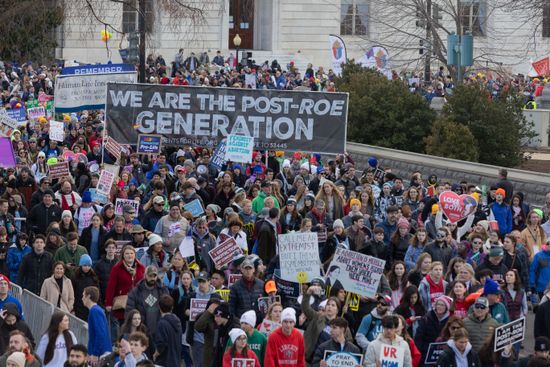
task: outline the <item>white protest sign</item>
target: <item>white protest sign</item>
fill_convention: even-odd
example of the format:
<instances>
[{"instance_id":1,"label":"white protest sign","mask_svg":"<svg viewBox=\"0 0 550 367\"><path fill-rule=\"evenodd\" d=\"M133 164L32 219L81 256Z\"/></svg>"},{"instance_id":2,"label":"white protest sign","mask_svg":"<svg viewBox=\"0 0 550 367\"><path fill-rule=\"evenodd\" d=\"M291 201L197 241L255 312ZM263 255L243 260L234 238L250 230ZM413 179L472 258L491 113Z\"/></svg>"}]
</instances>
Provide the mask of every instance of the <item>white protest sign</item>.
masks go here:
<instances>
[{"instance_id":1,"label":"white protest sign","mask_svg":"<svg viewBox=\"0 0 550 367\"><path fill-rule=\"evenodd\" d=\"M375 297L381 276L384 270L385 261L380 259L338 247L335 253L327 274L327 285L334 286L337 282L347 291L371 298Z\"/></svg>"},{"instance_id":2,"label":"white protest sign","mask_svg":"<svg viewBox=\"0 0 550 367\"><path fill-rule=\"evenodd\" d=\"M99 193L109 196L113 184L115 179L118 174L120 167L117 165L104 164L104 168L101 172L96 190Z\"/></svg>"},{"instance_id":3,"label":"white protest sign","mask_svg":"<svg viewBox=\"0 0 550 367\"><path fill-rule=\"evenodd\" d=\"M50 140L52 140L62 142L64 141L64 124L63 122L51 120L49 123L50 125L49 132L49 136Z\"/></svg>"},{"instance_id":4,"label":"white protest sign","mask_svg":"<svg viewBox=\"0 0 550 367\"><path fill-rule=\"evenodd\" d=\"M361 366L363 359L363 355L354 353L344 352L340 352L327 350L324 352L324 356L323 360L327 363L328 367L352 367Z\"/></svg>"},{"instance_id":5,"label":"white protest sign","mask_svg":"<svg viewBox=\"0 0 550 367\"><path fill-rule=\"evenodd\" d=\"M235 162L248 163L252 161L252 156L254 145L254 137L230 134L227 137L225 157L225 160Z\"/></svg>"},{"instance_id":6,"label":"white protest sign","mask_svg":"<svg viewBox=\"0 0 550 367\"><path fill-rule=\"evenodd\" d=\"M18 127L19 126L19 122L8 115L5 110L0 110L0 124L2 124L14 129Z\"/></svg>"},{"instance_id":7,"label":"white protest sign","mask_svg":"<svg viewBox=\"0 0 550 367\"><path fill-rule=\"evenodd\" d=\"M509 344L513 344L519 342L523 340L525 335L525 317L522 317L507 324L501 326L495 329L494 353L501 350Z\"/></svg>"},{"instance_id":8,"label":"white protest sign","mask_svg":"<svg viewBox=\"0 0 550 367\"><path fill-rule=\"evenodd\" d=\"M117 198L115 202L115 214L118 215L122 215L123 213L123 209L125 205L129 205L133 207L135 213L137 213L139 209L139 201L135 200Z\"/></svg>"},{"instance_id":9,"label":"white protest sign","mask_svg":"<svg viewBox=\"0 0 550 367\"><path fill-rule=\"evenodd\" d=\"M255 365L255 361L254 359L246 358L232 358L231 361L231 367L254 367Z\"/></svg>"},{"instance_id":10,"label":"white protest sign","mask_svg":"<svg viewBox=\"0 0 550 367\"><path fill-rule=\"evenodd\" d=\"M258 331L263 334L267 336L268 336L276 329L281 326L281 324L267 319L264 319L259 326L259 327Z\"/></svg>"},{"instance_id":11,"label":"white protest sign","mask_svg":"<svg viewBox=\"0 0 550 367\"><path fill-rule=\"evenodd\" d=\"M197 316L206 310L206 308L208 301L207 299L198 299L194 298L190 300L190 313L189 317L190 321L196 321Z\"/></svg>"},{"instance_id":12,"label":"white protest sign","mask_svg":"<svg viewBox=\"0 0 550 367\"><path fill-rule=\"evenodd\" d=\"M320 275L320 263L317 232L293 232L295 233L282 234L278 236L278 251L280 258L281 278L288 281L303 283L308 283L311 279Z\"/></svg>"},{"instance_id":13,"label":"white protest sign","mask_svg":"<svg viewBox=\"0 0 550 367\"><path fill-rule=\"evenodd\" d=\"M383 344L381 347L382 349L380 355L380 367L402 367L404 364L404 349L401 347Z\"/></svg>"},{"instance_id":14,"label":"white protest sign","mask_svg":"<svg viewBox=\"0 0 550 367\"><path fill-rule=\"evenodd\" d=\"M195 251L193 239L191 236L188 236L184 237L179 246L179 251L183 258L194 257L195 255Z\"/></svg>"},{"instance_id":15,"label":"white protest sign","mask_svg":"<svg viewBox=\"0 0 550 367\"><path fill-rule=\"evenodd\" d=\"M217 269L220 269L228 264L232 261L235 256L242 253L242 249L238 245L236 241L231 237L226 240L208 252Z\"/></svg>"}]
</instances>

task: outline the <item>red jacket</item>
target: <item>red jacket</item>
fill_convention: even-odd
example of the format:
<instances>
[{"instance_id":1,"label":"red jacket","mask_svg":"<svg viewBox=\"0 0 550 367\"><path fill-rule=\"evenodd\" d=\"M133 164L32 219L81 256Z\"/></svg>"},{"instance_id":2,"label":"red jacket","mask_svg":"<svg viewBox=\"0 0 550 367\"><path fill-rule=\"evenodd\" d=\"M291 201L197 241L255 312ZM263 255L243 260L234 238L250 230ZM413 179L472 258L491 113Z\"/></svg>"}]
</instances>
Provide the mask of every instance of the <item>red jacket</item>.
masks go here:
<instances>
[{"instance_id":1,"label":"red jacket","mask_svg":"<svg viewBox=\"0 0 550 367\"><path fill-rule=\"evenodd\" d=\"M223 358L223 367L232 367L232 360L233 358L242 359L253 359L254 361L254 367L260 367L259 361L256 355L252 350L248 349L247 351L247 355L242 354L237 352L235 352L235 357L231 357L231 349L233 348L228 348L228 350L224 353ZM241 367L252 367L247 365L245 366L244 365Z\"/></svg>"},{"instance_id":2,"label":"red jacket","mask_svg":"<svg viewBox=\"0 0 550 367\"><path fill-rule=\"evenodd\" d=\"M418 348L416 346L413 339L409 339L407 342L408 342L410 349L411 354L412 364L413 367L417 367L419 366L422 359L422 355Z\"/></svg>"},{"instance_id":3,"label":"red jacket","mask_svg":"<svg viewBox=\"0 0 550 367\"><path fill-rule=\"evenodd\" d=\"M305 348L303 335L297 330L294 328L290 336L283 334L282 327L280 327L270 334L267 343L266 351L264 359L264 367L305 367Z\"/></svg>"},{"instance_id":4,"label":"red jacket","mask_svg":"<svg viewBox=\"0 0 550 367\"><path fill-rule=\"evenodd\" d=\"M116 296L127 295L130 291L130 290L136 286L138 282L144 278L145 268L143 264L136 260L135 263L135 275L133 278L126 268L123 261L120 261L114 265L109 276L105 298L105 306L108 307L113 305L113 300ZM118 319L124 319L124 310L118 310L113 312L113 315Z\"/></svg>"}]
</instances>

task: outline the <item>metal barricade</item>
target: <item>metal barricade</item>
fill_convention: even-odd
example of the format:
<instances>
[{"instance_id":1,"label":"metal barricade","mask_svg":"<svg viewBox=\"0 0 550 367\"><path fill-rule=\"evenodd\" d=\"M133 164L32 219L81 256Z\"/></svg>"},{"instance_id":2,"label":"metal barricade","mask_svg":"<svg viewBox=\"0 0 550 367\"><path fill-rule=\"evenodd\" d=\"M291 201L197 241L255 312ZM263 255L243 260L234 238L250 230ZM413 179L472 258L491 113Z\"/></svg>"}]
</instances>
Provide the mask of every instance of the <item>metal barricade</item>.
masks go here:
<instances>
[{"instance_id":1,"label":"metal barricade","mask_svg":"<svg viewBox=\"0 0 550 367\"><path fill-rule=\"evenodd\" d=\"M21 301L23 290L19 285L12 283L10 285L10 293L17 299L21 302Z\"/></svg>"}]
</instances>

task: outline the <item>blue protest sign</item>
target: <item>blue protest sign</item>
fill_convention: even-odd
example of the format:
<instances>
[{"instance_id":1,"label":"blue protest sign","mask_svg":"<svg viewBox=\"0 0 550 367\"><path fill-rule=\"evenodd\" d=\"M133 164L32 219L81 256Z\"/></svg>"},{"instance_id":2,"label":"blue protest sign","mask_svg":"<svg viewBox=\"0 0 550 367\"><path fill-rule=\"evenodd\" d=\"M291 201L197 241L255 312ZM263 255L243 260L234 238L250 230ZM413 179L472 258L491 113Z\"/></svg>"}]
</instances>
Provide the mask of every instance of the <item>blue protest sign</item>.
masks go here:
<instances>
[{"instance_id":1,"label":"blue protest sign","mask_svg":"<svg viewBox=\"0 0 550 367\"><path fill-rule=\"evenodd\" d=\"M192 214L194 218L198 217L203 214L204 214L204 210L201 203L199 199L196 199L184 205L183 207L185 211L189 211Z\"/></svg>"},{"instance_id":2,"label":"blue protest sign","mask_svg":"<svg viewBox=\"0 0 550 367\"><path fill-rule=\"evenodd\" d=\"M137 151L138 154L159 154L161 151L162 139L162 135L148 134L141 134L138 136Z\"/></svg>"},{"instance_id":3,"label":"blue protest sign","mask_svg":"<svg viewBox=\"0 0 550 367\"><path fill-rule=\"evenodd\" d=\"M11 109L6 109L5 111L8 116L13 119L19 122L24 122L27 120L26 115L26 109L23 107L19 108Z\"/></svg>"},{"instance_id":4,"label":"blue protest sign","mask_svg":"<svg viewBox=\"0 0 550 367\"><path fill-rule=\"evenodd\" d=\"M219 170L221 170L223 165L226 163L225 157L227 140L224 137L218 144L212 155L209 165Z\"/></svg>"}]
</instances>

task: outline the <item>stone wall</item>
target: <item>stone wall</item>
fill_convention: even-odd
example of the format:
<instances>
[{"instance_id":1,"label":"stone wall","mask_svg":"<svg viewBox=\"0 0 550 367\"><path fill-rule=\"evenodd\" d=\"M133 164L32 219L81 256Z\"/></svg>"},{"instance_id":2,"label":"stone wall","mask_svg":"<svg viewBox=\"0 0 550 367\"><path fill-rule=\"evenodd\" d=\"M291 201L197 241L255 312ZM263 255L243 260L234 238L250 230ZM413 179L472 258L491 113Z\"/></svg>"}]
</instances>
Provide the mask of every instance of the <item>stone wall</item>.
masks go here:
<instances>
[{"instance_id":1,"label":"stone wall","mask_svg":"<svg viewBox=\"0 0 550 367\"><path fill-rule=\"evenodd\" d=\"M464 180L470 183L478 185L483 184L490 185L495 183L498 179L498 171L500 167L451 159L420 154L348 142L347 149L355 161L357 169L361 171L368 167L368 158L373 156L377 158L381 167L391 167L392 172L402 177L407 181L413 172L418 171L422 172L424 181L431 174L437 175L439 181L447 181L451 183L457 183ZM550 192L550 174L512 169L508 169L508 178L514 185L514 192L520 191L524 193L526 202L532 205L543 206L545 194Z\"/></svg>"}]
</instances>

